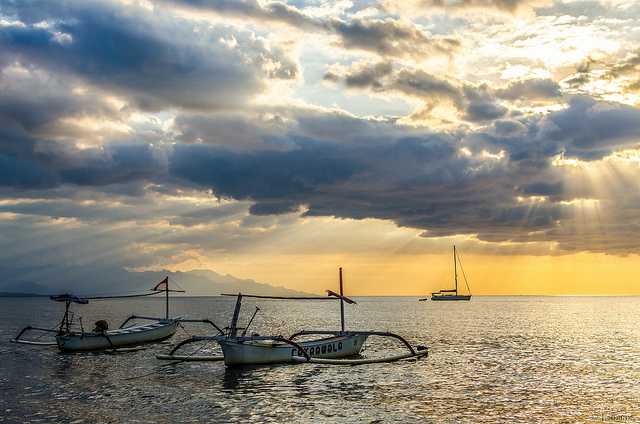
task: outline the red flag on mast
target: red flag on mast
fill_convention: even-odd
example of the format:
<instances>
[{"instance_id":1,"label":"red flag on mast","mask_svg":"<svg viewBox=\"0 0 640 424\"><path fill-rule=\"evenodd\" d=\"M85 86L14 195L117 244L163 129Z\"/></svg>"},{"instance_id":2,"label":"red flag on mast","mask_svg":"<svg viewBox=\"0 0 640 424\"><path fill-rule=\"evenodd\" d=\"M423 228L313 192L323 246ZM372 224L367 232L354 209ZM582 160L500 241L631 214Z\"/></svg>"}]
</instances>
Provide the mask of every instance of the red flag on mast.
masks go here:
<instances>
[{"instance_id":1,"label":"red flag on mast","mask_svg":"<svg viewBox=\"0 0 640 424\"><path fill-rule=\"evenodd\" d=\"M167 276L152 289L152 291L164 291L168 289L168 276Z\"/></svg>"}]
</instances>

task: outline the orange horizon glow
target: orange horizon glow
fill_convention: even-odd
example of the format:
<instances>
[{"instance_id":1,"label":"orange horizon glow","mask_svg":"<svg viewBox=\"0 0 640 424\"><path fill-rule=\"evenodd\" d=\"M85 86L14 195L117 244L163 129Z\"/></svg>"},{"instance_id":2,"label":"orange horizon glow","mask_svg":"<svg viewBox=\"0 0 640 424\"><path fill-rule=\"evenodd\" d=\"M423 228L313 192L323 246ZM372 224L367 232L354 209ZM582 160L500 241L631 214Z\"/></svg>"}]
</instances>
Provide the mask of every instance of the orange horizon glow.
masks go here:
<instances>
[{"instance_id":1,"label":"orange horizon glow","mask_svg":"<svg viewBox=\"0 0 640 424\"><path fill-rule=\"evenodd\" d=\"M300 291L323 294L325 289L334 289L338 283L338 268L342 266L346 293L355 296L425 296L436 290L453 288L453 262L450 254L425 254L421 255L285 255L253 257L240 257L213 263L208 268L201 262L194 266L186 264L172 271L187 271L195 269L207 269L245 279L250 279ZM640 258L636 255L623 257L591 253L581 253L572 255L552 256L529 256L465 255L463 265L472 294L476 296L509 295L542 295L603 296L640 295L640 288L632 277L640 264ZM465 293L464 278L459 269L459 290Z\"/></svg>"}]
</instances>

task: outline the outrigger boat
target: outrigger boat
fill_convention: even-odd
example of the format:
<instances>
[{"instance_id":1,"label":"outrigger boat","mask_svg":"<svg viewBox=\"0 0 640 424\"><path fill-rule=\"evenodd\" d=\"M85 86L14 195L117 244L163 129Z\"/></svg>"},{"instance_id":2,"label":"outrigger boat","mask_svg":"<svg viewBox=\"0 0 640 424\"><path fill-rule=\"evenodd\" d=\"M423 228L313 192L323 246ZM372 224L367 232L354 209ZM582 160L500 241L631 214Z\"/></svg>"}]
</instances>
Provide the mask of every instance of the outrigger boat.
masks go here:
<instances>
[{"instance_id":1,"label":"outrigger boat","mask_svg":"<svg viewBox=\"0 0 640 424\"><path fill-rule=\"evenodd\" d=\"M468 301L471 299L471 295L467 280L458 255L457 256L455 244L453 247L454 275L455 288L448 290L441 290L437 292L432 292L430 300L435 301ZM466 287L469 294L465 295L458 294L458 280L457 265L460 261L460 267L462 271ZM423 298L418 301L424 301L429 300L429 298Z\"/></svg>"},{"instance_id":2,"label":"outrigger boat","mask_svg":"<svg viewBox=\"0 0 640 424\"><path fill-rule=\"evenodd\" d=\"M194 336L177 344L168 355L157 355L157 359L184 361L224 361L227 366L269 364L284 363L320 363L337 365L344 364L355 365L360 364L397 361L403 359L424 357L428 355L428 349L424 346L413 347L402 337L393 333L376 331L345 331L344 303L355 304L357 302L343 295L342 267L340 269L340 293L327 290L328 297L295 297L248 295L240 293L236 294L221 294L225 296L236 296L236 303L230 325L223 330L219 329L219 334L210 336ZM256 308L246 327L242 328L238 327L238 321L243 298L303 300L340 300L341 331L307 330L298 332L289 337L275 336L247 335L247 331L260 309ZM357 358L369 336L391 337L400 340L409 352L382 358ZM202 341L215 341L220 345L223 355L215 356L177 355L176 351L188 344ZM302 336L322 336L312 340L296 341Z\"/></svg>"},{"instance_id":3,"label":"outrigger boat","mask_svg":"<svg viewBox=\"0 0 640 424\"><path fill-rule=\"evenodd\" d=\"M116 350L122 351L148 343L158 342L172 337L175 333L180 322L206 322L216 326L208 320L187 320L180 317L174 318L169 318L169 292L185 292L181 290L169 289L168 276L147 293L130 295L82 297L66 294L50 296L51 300L65 303L65 312L57 328L53 329L30 326L23 328L11 342L30 345L49 346L57 345L61 352L74 352ZM117 329L109 330L107 321L102 320L96 321L94 331L85 331L81 318L79 318L80 330L73 329L74 313L69 309L73 303L83 305L89 304L89 300L96 300L137 297L156 295L165 292L166 303L165 318L130 315ZM23 338L26 333L34 331L45 333L55 333L55 339L51 341L32 340ZM151 322L147 324L137 324L126 326L131 320L146 320Z\"/></svg>"}]
</instances>

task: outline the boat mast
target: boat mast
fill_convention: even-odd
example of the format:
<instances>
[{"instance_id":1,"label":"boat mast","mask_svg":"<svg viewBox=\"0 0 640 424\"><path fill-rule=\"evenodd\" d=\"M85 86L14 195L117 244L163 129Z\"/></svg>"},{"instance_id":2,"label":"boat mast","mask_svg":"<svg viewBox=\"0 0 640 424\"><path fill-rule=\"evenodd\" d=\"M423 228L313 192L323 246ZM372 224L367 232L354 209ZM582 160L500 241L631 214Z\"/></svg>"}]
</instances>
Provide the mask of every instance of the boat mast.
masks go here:
<instances>
[{"instance_id":1,"label":"boat mast","mask_svg":"<svg viewBox=\"0 0 640 424\"><path fill-rule=\"evenodd\" d=\"M339 270L340 300L341 325L341 330L344 334L345 329L344 310L343 289L342 267L340 267Z\"/></svg>"},{"instance_id":2,"label":"boat mast","mask_svg":"<svg viewBox=\"0 0 640 424\"><path fill-rule=\"evenodd\" d=\"M457 284L458 286L457 275L457 267L456 252L456 248L454 244L453 249L454 266L454 270L455 290L455 294L458 295Z\"/></svg>"},{"instance_id":3,"label":"boat mast","mask_svg":"<svg viewBox=\"0 0 640 424\"><path fill-rule=\"evenodd\" d=\"M64 334L63 327L67 331L65 332L69 334L70 330L69 309L72 301L67 299L65 302L65 312L62 320L59 327L58 333L59 335Z\"/></svg>"},{"instance_id":4,"label":"boat mast","mask_svg":"<svg viewBox=\"0 0 640 424\"><path fill-rule=\"evenodd\" d=\"M242 300L242 294L238 293L235 307L232 319L229 330L229 336L232 337L236 337L237 335L237 324L239 316Z\"/></svg>"},{"instance_id":5,"label":"boat mast","mask_svg":"<svg viewBox=\"0 0 640 424\"><path fill-rule=\"evenodd\" d=\"M169 318L169 293L168 280L167 278L167 283L165 287L165 292L166 308L165 319L168 320Z\"/></svg>"}]
</instances>

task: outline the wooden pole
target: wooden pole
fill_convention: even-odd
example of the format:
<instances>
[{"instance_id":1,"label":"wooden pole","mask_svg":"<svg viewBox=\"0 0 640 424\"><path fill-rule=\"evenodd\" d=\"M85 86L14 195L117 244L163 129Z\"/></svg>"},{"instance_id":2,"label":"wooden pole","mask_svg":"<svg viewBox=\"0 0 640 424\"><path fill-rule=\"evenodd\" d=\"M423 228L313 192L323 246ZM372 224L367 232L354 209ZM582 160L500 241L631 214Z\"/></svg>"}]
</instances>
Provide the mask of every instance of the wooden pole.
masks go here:
<instances>
[{"instance_id":1,"label":"wooden pole","mask_svg":"<svg viewBox=\"0 0 640 424\"><path fill-rule=\"evenodd\" d=\"M343 289L343 284L342 267L340 267L339 270L340 299L340 303L341 325L341 331L344 332L345 330L344 310Z\"/></svg>"},{"instance_id":2,"label":"wooden pole","mask_svg":"<svg viewBox=\"0 0 640 424\"><path fill-rule=\"evenodd\" d=\"M165 319L169 320L169 296L168 279L167 282L165 289L166 304L166 308Z\"/></svg>"},{"instance_id":3,"label":"wooden pole","mask_svg":"<svg viewBox=\"0 0 640 424\"><path fill-rule=\"evenodd\" d=\"M231 323L230 325L229 334L230 337L236 337L237 335L237 324L239 316L242 300L242 294L238 293L235 307Z\"/></svg>"}]
</instances>

